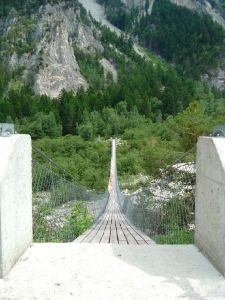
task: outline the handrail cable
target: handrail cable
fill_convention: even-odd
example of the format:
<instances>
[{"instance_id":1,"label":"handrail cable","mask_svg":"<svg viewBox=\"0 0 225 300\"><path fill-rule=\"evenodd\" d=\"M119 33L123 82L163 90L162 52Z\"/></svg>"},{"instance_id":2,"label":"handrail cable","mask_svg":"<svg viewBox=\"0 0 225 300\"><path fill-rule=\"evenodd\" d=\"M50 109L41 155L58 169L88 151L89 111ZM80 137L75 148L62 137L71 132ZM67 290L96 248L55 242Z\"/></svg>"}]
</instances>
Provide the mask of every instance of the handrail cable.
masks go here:
<instances>
[{"instance_id":1,"label":"handrail cable","mask_svg":"<svg viewBox=\"0 0 225 300\"><path fill-rule=\"evenodd\" d=\"M40 150L36 147L37 146L32 145L32 148L37 152L43 157L46 159L60 170L63 172L63 173L65 177L65 173L68 176L76 182L85 188L90 191L92 191L94 190L90 187L84 184L80 181L70 174L56 163ZM95 193L100 194L103 192L97 191L95 191Z\"/></svg>"},{"instance_id":2,"label":"handrail cable","mask_svg":"<svg viewBox=\"0 0 225 300\"><path fill-rule=\"evenodd\" d=\"M191 153L195 151L197 147L197 145L194 146L194 147L185 153L179 158L171 164L164 169L162 170L156 175L152 178L151 177L151 181L152 181L156 178L160 176L160 175L164 173L173 166L179 162L184 158L190 154Z\"/></svg>"}]
</instances>

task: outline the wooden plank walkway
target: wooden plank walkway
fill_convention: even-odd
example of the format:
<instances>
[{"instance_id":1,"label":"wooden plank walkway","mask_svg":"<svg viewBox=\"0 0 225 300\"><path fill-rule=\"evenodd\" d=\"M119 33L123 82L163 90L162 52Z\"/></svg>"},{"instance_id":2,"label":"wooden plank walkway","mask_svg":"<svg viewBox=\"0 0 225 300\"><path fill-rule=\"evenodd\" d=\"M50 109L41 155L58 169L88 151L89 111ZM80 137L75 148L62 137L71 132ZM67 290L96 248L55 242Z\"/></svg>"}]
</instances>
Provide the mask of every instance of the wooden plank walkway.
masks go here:
<instances>
[{"instance_id":1,"label":"wooden plank walkway","mask_svg":"<svg viewBox=\"0 0 225 300\"><path fill-rule=\"evenodd\" d=\"M136 228L133 224L129 222L121 211L120 207L117 200L117 195L113 192L112 192L107 206L105 211L99 219L90 229L85 232L74 241L76 243L99 243L122 244L131 244L140 245L155 244L149 237Z\"/></svg>"},{"instance_id":2,"label":"wooden plank walkway","mask_svg":"<svg viewBox=\"0 0 225 300\"><path fill-rule=\"evenodd\" d=\"M119 205L116 186L117 186L116 154L116 139L111 139L112 145L111 161L109 187L110 196L107 207L102 215L96 223L90 229L85 232L74 241L76 243L99 243L122 244L127 244L144 245L150 244L155 245L154 241L152 240L146 235L139 230L131 223L127 220L125 216L122 212Z\"/></svg>"}]
</instances>

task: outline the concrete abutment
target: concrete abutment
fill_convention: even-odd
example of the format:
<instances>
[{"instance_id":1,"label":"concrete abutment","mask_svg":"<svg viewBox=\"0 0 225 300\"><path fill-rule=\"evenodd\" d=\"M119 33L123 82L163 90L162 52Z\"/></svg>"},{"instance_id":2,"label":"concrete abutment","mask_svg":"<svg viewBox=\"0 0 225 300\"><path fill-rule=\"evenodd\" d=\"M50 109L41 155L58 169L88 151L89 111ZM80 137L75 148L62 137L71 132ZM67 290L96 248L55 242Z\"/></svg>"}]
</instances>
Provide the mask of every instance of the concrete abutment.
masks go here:
<instances>
[{"instance_id":1,"label":"concrete abutment","mask_svg":"<svg viewBox=\"0 0 225 300\"><path fill-rule=\"evenodd\" d=\"M195 203L195 244L199 249L225 277L225 138L200 137L198 142L197 149L196 190Z\"/></svg>"},{"instance_id":2,"label":"concrete abutment","mask_svg":"<svg viewBox=\"0 0 225 300\"><path fill-rule=\"evenodd\" d=\"M4 278L26 250L32 244L32 186L31 163L31 140L29 135L13 135L9 137L0 137L0 278ZM195 240L195 244L199 249L225 277L225 138L200 137L197 149L197 169L196 174L197 178L196 195L196 210L195 215L196 221Z\"/></svg>"},{"instance_id":3,"label":"concrete abutment","mask_svg":"<svg viewBox=\"0 0 225 300\"><path fill-rule=\"evenodd\" d=\"M7 137L0 137L0 278L4 278L26 250L32 244L32 186L31 163L31 139L29 135L14 135Z\"/></svg>"}]
</instances>

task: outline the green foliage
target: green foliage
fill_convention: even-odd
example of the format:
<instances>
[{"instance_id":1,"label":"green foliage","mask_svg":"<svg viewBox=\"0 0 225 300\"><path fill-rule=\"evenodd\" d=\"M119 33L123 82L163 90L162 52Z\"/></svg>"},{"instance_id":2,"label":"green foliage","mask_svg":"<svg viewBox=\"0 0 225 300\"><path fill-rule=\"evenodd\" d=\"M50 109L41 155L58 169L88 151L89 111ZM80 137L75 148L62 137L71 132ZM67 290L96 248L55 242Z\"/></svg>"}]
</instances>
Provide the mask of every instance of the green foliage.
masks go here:
<instances>
[{"instance_id":1,"label":"green foliage","mask_svg":"<svg viewBox=\"0 0 225 300\"><path fill-rule=\"evenodd\" d=\"M189 225L194 222L194 195L186 193L184 197L180 197L174 198L163 204L159 218L157 223L156 236L156 242L160 244L190 244L194 242L194 232L189 229Z\"/></svg>"},{"instance_id":2,"label":"green foliage","mask_svg":"<svg viewBox=\"0 0 225 300\"><path fill-rule=\"evenodd\" d=\"M212 128L212 123L211 118L203 114L197 102L192 102L189 106L184 112L179 114L173 118L172 116L168 117L167 121L166 121L168 128L172 129L172 130L180 135L181 139L181 144L185 150L189 150L196 145L199 136L204 135L210 135Z\"/></svg>"},{"instance_id":3,"label":"green foliage","mask_svg":"<svg viewBox=\"0 0 225 300\"><path fill-rule=\"evenodd\" d=\"M97 50L94 55L87 52L87 53L74 46L74 51L76 58L77 61L81 71L81 73L87 81L90 87L91 88L95 88L96 90L100 89L101 91L104 87L105 81L104 77L104 73L103 66L101 65L99 59L100 61L101 56L99 52Z\"/></svg>"},{"instance_id":4,"label":"green foliage","mask_svg":"<svg viewBox=\"0 0 225 300\"><path fill-rule=\"evenodd\" d=\"M80 235L89 228L90 228L93 222L93 217L89 214L86 205L85 207L85 203L79 202L77 201L74 206L71 210L71 216L69 220L69 223L72 228L73 228L74 236L78 237Z\"/></svg>"},{"instance_id":5,"label":"green foliage","mask_svg":"<svg viewBox=\"0 0 225 300\"><path fill-rule=\"evenodd\" d=\"M110 152L111 146L109 141L93 142L83 140L81 137L67 135L67 136L55 139L44 138L35 142L35 146L45 153L49 157L69 173L75 177L86 185L91 187L96 190L105 190L108 182L110 158ZM170 141L153 138L151 136L155 125L145 124L142 128L142 137L138 134L136 138L126 142L120 140L117 149L117 161L119 181L124 182L130 176L141 174L153 175L159 172L159 169L171 163L183 154L182 149L176 141ZM33 158L40 160L37 154Z\"/></svg>"},{"instance_id":6,"label":"green foliage","mask_svg":"<svg viewBox=\"0 0 225 300\"><path fill-rule=\"evenodd\" d=\"M161 219L157 226L158 228L158 233L170 232L171 228L178 226L180 228L184 228L188 226L193 220L194 210L194 195L192 195L186 194L185 197L176 197L162 204L162 206L161 211L162 209Z\"/></svg>"},{"instance_id":7,"label":"green foliage","mask_svg":"<svg viewBox=\"0 0 225 300\"><path fill-rule=\"evenodd\" d=\"M89 26L91 25L90 19L88 17L86 9L81 5L80 8L80 18L83 23Z\"/></svg>"},{"instance_id":8,"label":"green foliage","mask_svg":"<svg viewBox=\"0 0 225 300\"><path fill-rule=\"evenodd\" d=\"M129 149L127 146L127 150L126 152L126 148L118 148L117 154L118 152L117 158L118 176L132 174L139 174L144 169L140 166L143 165L139 156L138 158L137 152L133 151L129 151Z\"/></svg>"},{"instance_id":9,"label":"green foliage","mask_svg":"<svg viewBox=\"0 0 225 300\"><path fill-rule=\"evenodd\" d=\"M179 144L174 141L176 140L170 141L168 141L157 138L153 138L148 140L147 146L142 150L142 155L143 163L148 174L155 175L159 172L160 169L162 169L173 162L179 157L182 155L182 149L179 145Z\"/></svg>"},{"instance_id":10,"label":"green foliage","mask_svg":"<svg viewBox=\"0 0 225 300\"><path fill-rule=\"evenodd\" d=\"M145 11L147 12L150 6L149 0L146 0L145 5Z\"/></svg>"},{"instance_id":11,"label":"green foliage","mask_svg":"<svg viewBox=\"0 0 225 300\"><path fill-rule=\"evenodd\" d=\"M168 115L175 115L181 112L196 98L194 81L178 74L174 67L166 65L158 60L156 64L139 56L132 50L132 46L129 38L123 35L119 37L114 33L111 33L106 27L102 26L102 40L105 50L104 56L108 57L118 71L118 83L110 82L106 85L103 69L99 61L102 56L97 52L93 55L83 52L75 47L75 53L80 65L82 72L89 82L89 90L79 89L76 94L63 90L57 99L51 99L45 95L39 97L33 95L31 84L33 84L32 73L27 83L30 85L17 88L12 87L6 96L0 98L0 118L4 120L7 116L11 116L13 120L18 119L20 123L24 117L31 124L37 111L46 114L53 113L57 124L62 124L62 131L64 135L69 134L79 134L87 140L95 138L99 135L107 138L115 134L124 134L125 130L137 128L142 124L145 116L147 122L151 120L158 123L167 118ZM16 81L23 73L23 68L19 67L14 72L13 76ZM32 26L26 18L22 18L23 26ZM127 56L115 51L116 47L128 55ZM34 132L35 139L44 135ZM209 112L215 111L217 104L216 102L214 106ZM108 47L110 42L113 47ZM31 127L31 133L35 129ZM40 133L40 126L38 125L38 130Z\"/></svg>"},{"instance_id":12,"label":"green foliage","mask_svg":"<svg viewBox=\"0 0 225 300\"><path fill-rule=\"evenodd\" d=\"M156 236L156 243L159 244L193 244L194 242L194 231L189 231L191 230L185 229L179 230L179 229L175 227L166 235L160 235L160 234Z\"/></svg>"},{"instance_id":13,"label":"green foliage","mask_svg":"<svg viewBox=\"0 0 225 300\"><path fill-rule=\"evenodd\" d=\"M33 119L33 122L30 123L25 125L21 125L17 126L17 129L19 133L25 133L30 134L33 139L39 139L45 137L43 136L47 136L51 138L56 138L61 136L62 132L62 126L57 124L53 113L51 112L50 111L49 115L45 115L41 112L35 115Z\"/></svg>"},{"instance_id":14,"label":"green foliage","mask_svg":"<svg viewBox=\"0 0 225 300\"><path fill-rule=\"evenodd\" d=\"M132 179L133 184L130 188L136 188L135 180L140 174L153 176L162 168L171 163L196 144L199 136L210 134L213 125L225 124L224 93L192 79L197 78L209 68L217 67L224 49L225 31L208 17L175 5L167 1L155 1L151 15L140 13L139 8L132 8L129 12L121 0L98 0L105 5L107 17L118 27L126 31L120 36L93 20L81 6L79 10L80 19L87 25L96 25L95 37L99 38L104 48L103 54L90 48L85 53L74 45L74 52L82 74L89 84L89 90L79 89L76 94L71 91L62 90L58 99L51 99L47 95L35 96L32 87L34 80L34 73L30 73L25 85L18 86L25 72L23 67L19 66L11 72L5 63L6 59L0 61L0 122L14 122L19 133L29 133L32 137L35 145L68 172L85 184L96 190L105 190L108 181L110 158L110 142L106 140L114 135L120 138L117 150L117 160L119 181L123 183ZM15 24L11 26L6 35L0 36L1 56L7 59L13 52L26 57L36 45L33 36L36 21L31 19L31 15L42 5L48 3L58 3L58 0L34 0L26 2L19 0L2 1L0 9L0 17L7 17L12 7L23 14ZM157 242L178 243L182 240L190 243L193 237L186 225L191 221L184 216L190 216L190 208L185 199L172 199L163 207L164 213L158 228ZM55 235L49 228L50 224L46 216L51 216L53 208L45 203L35 210L35 219L38 224L39 241L45 241L45 236L50 235L49 241L67 240L66 234L60 234L57 226ZM63 226L63 232L71 231L74 236L89 226L92 219L80 201L71 212L71 217ZM165 58L172 64L166 64L161 58L146 51L146 57L138 56L133 49L132 33L137 36L142 45ZM104 72L100 60L104 56L114 65L118 73L118 82L114 83L111 76L104 77ZM62 203L59 185L55 195L50 193L51 201L58 205ZM71 5L78 5L77 0L64 1L64 10ZM179 213L171 217L172 209L176 204ZM150 3L146 0L143 4L143 9L147 12ZM40 68L43 58L41 52L38 58ZM179 229L179 233L175 241L173 232ZM209 0L212 6L217 7L214 0Z\"/></svg>"},{"instance_id":15,"label":"green foliage","mask_svg":"<svg viewBox=\"0 0 225 300\"><path fill-rule=\"evenodd\" d=\"M175 5L168 1L158 1L154 3L152 14L141 20L140 23L139 29L135 29L140 32L139 38L151 49L158 52L169 61L174 62L180 65L183 71L189 76L198 77L210 68L214 68L218 66L220 62L220 53L223 48L223 41L225 34L225 32L220 25L215 22L208 16L203 14L201 15L193 11L183 7ZM142 25L149 29L142 33L141 30ZM156 27L155 31L150 29L150 28L153 23Z\"/></svg>"},{"instance_id":16,"label":"green foliage","mask_svg":"<svg viewBox=\"0 0 225 300\"><path fill-rule=\"evenodd\" d=\"M79 134L84 140L89 141L87 140L92 140L93 138L93 127L91 123L86 123L88 124L81 125L78 129Z\"/></svg>"},{"instance_id":17,"label":"green foliage","mask_svg":"<svg viewBox=\"0 0 225 300\"><path fill-rule=\"evenodd\" d=\"M131 27L132 26L132 22L137 19L139 11L139 9L137 8L133 8L130 13L127 11L126 7L122 1L120 0L113 1L109 0L106 1L102 0L98 0L99 3L105 5L106 14L109 21L117 27L124 31L128 31ZM148 7L148 3L146 3L146 8Z\"/></svg>"},{"instance_id":18,"label":"green foliage","mask_svg":"<svg viewBox=\"0 0 225 300\"><path fill-rule=\"evenodd\" d=\"M42 151L55 162L68 172L70 174L86 185L98 191L104 191L107 187L109 171L110 167L110 142L86 142L80 137L67 135L67 136L54 139L44 138L40 140L35 141L35 146ZM33 157L42 163L44 163L37 154Z\"/></svg>"},{"instance_id":19,"label":"green foliage","mask_svg":"<svg viewBox=\"0 0 225 300\"><path fill-rule=\"evenodd\" d=\"M49 203L36 204L34 209L33 218L34 230L33 235L33 242L71 242L85 231L92 226L93 221L93 217L89 214L86 207L86 203L81 201L76 201L74 205L70 211L70 216L63 215L59 216L56 221L52 214L53 212L51 206Z\"/></svg>"},{"instance_id":20,"label":"green foliage","mask_svg":"<svg viewBox=\"0 0 225 300\"><path fill-rule=\"evenodd\" d=\"M191 244L194 240L194 233L192 227L194 223L195 200L194 194L194 190L178 195L170 199L165 199L161 201L157 200L153 200L151 191L146 192L146 198L142 197L135 199L135 203L132 204L129 199L125 202L124 209L129 215L134 224L140 228L156 241L157 244ZM165 190L172 188L164 186ZM175 184L180 184L177 180ZM185 182L181 183L185 185Z\"/></svg>"},{"instance_id":21,"label":"green foliage","mask_svg":"<svg viewBox=\"0 0 225 300\"><path fill-rule=\"evenodd\" d=\"M160 0L154 2L153 8L151 14L142 14L141 19L138 8L133 8L128 11L124 5L117 5L115 8L115 4L110 1L103 1L106 6L106 13L108 18L114 25L122 30L131 32L134 36L138 37L140 43L151 51L160 55L170 62L178 64L182 72L191 77L200 78L200 75L206 72L211 68L215 68L224 63L221 54L224 48L224 43L225 31L218 23L214 22L211 17L205 14L199 14L193 10L188 9L182 6L171 3L171 1ZM223 15L225 14L220 8L219 4L212 0L210 4L220 10ZM149 1L145 1L145 12L149 7Z\"/></svg>"},{"instance_id":22,"label":"green foliage","mask_svg":"<svg viewBox=\"0 0 225 300\"><path fill-rule=\"evenodd\" d=\"M8 84L11 78L11 74L10 73L5 67L1 59L0 60L0 97L2 97L8 86ZM1 118L1 114L0 116ZM1 36L0 38L1 39ZM1 41L0 42L1 44Z\"/></svg>"},{"instance_id":23,"label":"green foliage","mask_svg":"<svg viewBox=\"0 0 225 300\"><path fill-rule=\"evenodd\" d=\"M113 8L111 17L116 19L117 14L121 16L117 21L125 26L126 30L136 32L143 44L157 53L161 53L174 63L184 58L186 62L181 72L175 65L171 65L146 50L146 56L142 57L134 52L131 34L124 33L119 36L87 15L85 10L79 9L80 16L96 26L95 36L100 39L104 49L103 53L89 49L84 52L74 46L74 52L82 73L89 83L89 90L79 89L76 94L71 91L62 90L58 99L51 99L47 95L37 96L33 93L34 73L30 73L25 85L18 86L25 73L23 67L19 66L12 72L7 71L8 66L0 61L0 122L5 122L7 117L14 123L18 132L31 134L34 140L42 139L36 143L69 172L87 184L97 189L104 189L107 184L110 151L108 142L94 143L98 136L102 141L114 135L128 141L125 145L118 146L118 172L121 180L128 176L136 176L140 173L151 175L156 173L163 165L171 162L195 144L199 135L210 133L213 125L225 123L224 100L224 93L215 88L211 90L207 85L189 78L188 64L196 75L202 69L199 64L206 66L208 59L212 62L218 50L222 51L223 47L220 43L224 32L208 18L189 11L182 7L177 7L167 1L155 1L152 14L141 17L140 24L135 23L139 12L132 8L129 13L121 1L99 0L109 13L109 6ZM15 51L20 55L27 55L33 42L33 32L36 21L31 19L31 14L37 7L51 1L29 1L26 6L20 1L11 0L9 4L24 12L15 25L9 29L7 36L0 36L2 56L6 57ZM103 56L111 62L118 72L118 82L114 83L109 77L106 81L100 60ZM77 1L65 1L64 9L73 3L78 6ZM143 9L148 10L149 1L144 1ZM7 3L3 0L4 16ZM207 53L212 51L213 54L209 58ZM41 51L39 57L41 63L42 56ZM71 138L71 134L80 136ZM197 27L197 31L189 32ZM183 16L183 25L180 20ZM61 138L61 132L65 137Z\"/></svg>"},{"instance_id":24,"label":"green foliage","mask_svg":"<svg viewBox=\"0 0 225 300\"><path fill-rule=\"evenodd\" d=\"M30 16L31 14L36 12L42 4L43 5L44 5L48 3L51 4L56 4L62 1L60 0L34 0L30 1L18 0L1 0L0 9L0 17L7 17L13 7L16 11L18 11L22 13L22 14ZM76 0L66 0L64 1L66 4L75 5L76 5L78 1Z\"/></svg>"},{"instance_id":25,"label":"green foliage","mask_svg":"<svg viewBox=\"0 0 225 300\"><path fill-rule=\"evenodd\" d=\"M37 22L34 20L29 19L31 18L25 18L24 16L20 18L14 23L13 22L11 26L9 29L6 34L1 36L2 42L1 53L7 56L11 54L16 53L19 55L23 55L23 54L31 52L31 50L35 47L36 43L33 39L32 35L34 31L34 24Z\"/></svg>"}]
</instances>

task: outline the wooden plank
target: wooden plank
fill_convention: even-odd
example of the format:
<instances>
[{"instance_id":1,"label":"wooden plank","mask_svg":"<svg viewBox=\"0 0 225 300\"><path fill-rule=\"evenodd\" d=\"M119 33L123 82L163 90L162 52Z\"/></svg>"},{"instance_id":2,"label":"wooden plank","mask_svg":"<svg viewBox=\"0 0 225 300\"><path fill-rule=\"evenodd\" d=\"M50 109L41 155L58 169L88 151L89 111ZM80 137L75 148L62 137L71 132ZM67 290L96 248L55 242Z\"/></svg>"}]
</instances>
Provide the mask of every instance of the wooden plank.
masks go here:
<instances>
[{"instance_id":1,"label":"wooden plank","mask_svg":"<svg viewBox=\"0 0 225 300\"><path fill-rule=\"evenodd\" d=\"M100 243L101 240L104 233L104 232L105 231L100 229L96 234L92 240L91 243Z\"/></svg>"},{"instance_id":2,"label":"wooden plank","mask_svg":"<svg viewBox=\"0 0 225 300\"><path fill-rule=\"evenodd\" d=\"M97 233L98 231L97 230L93 230L92 232L85 236L85 237L82 241L82 243L91 243L93 239Z\"/></svg>"},{"instance_id":3,"label":"wooden plank","mask_svg":"<svg viewBox=\"0 0 225 300\"><path fill-rule=\"evenodd\" d=\"M136 242L140 245L148 245L148 243L147 242L143 240L140 240Z\"/></svg>"},{"instance_id":4,"label":"wooden plank","mask_svg":"<svg viewBox=\"0 0 225 300\"><path fill-rule=\"evenodd\" d=\"M151 244L155 244L155 242L149 237L145 234L139 230L137 228L136 232L140 237L140 239L147 241L145 242Z\"/></svg>"},{"instance_id":5,"label":"wooden plank","mask_svg":"<svg viewBox=\"0 0 225 300\"><path fill-rule=\"evenodd\" d=\"M140 241L143 240L145 241L143 237L137 232L137 230L134 225L130 226L130 222L126 221L128 220L123 220L123 224L127 227L126 228L130 233L136 241Z\"/></svg>"},{"instance_id":6,"label":"wooden plank","mask_svg":"<svg viewBox=\"0 0 225 300\"><path fill-rule=\"evenodd\" d=\"M115 244L119 243L118 242L117 230L116 229L112 229L111 227L110 239L110 243Z\"/></svg>"},{"instance_id":7,"label":"wooden plank","mask_svg":"<svg viewBox=\"0 0 225 300\"><path fill-rule=\"evenodd\" d=\"M90 243L92 239L96 234L98 230L102 225L104 221L100 218L91 228L84 232L81 236L77 238L74 242Z\"/></svg>"},{"instance_id":8,"label":"wooden plank","mask_svg":"<svg viewBox=\"0 0 225 300\"><path fill-rule=\"evenodd\" d=\"M110 236L110 232L111 220L108 220L106 225L104 229L104 231L102 237L100 241L100 243L109 243Z\"/></svg>"},{"instance_id":9,"label":"wooden plank","mask_svg":"<svg viewBox=\"0 0 225 300\"><path fill-rule=\"evenodd\" d=\"M115 225L116 221L114 220L115 219L111 220L111 230L117 229L116 228L116 223Z\"/></svg>"},{"instance_id":10,"label":"wooden plank","mask_svg":"<svg viewBox=\"0 0 225 300\"><path fill-rule=\"evenodd\" d=\"M100 241L100 243L109 243L110 237L110 231L106 230L108 231L104 231L103 235Z\"/></svg>"},{"instance_id":11,"label":"wooden plank","mask_svg":"<svg viewBox=\"0 0 225 300\"><path fill-rule=\"evenodd\" d=\"M85 232L79 240L93 242L105 243L105 242L125 244L143 244L152 243L151 239L150 239L145 235L140 232L124 215L118 202L118 196L115 189L113 189L109 196L109 200L106 207L105 211L95 226L92 227L91 230ZM112 151L110 175L116 174L116 166L113 161L116 160L115 153L115 140L112 144Z\"/></svg>"},{"instance_id":12,"label":"wooden plank","mask_svg":"<svg viewBox=\"0 0 225 300\"><path fill-rule=\"evenodd\" d=\"M90 241L93 243L100 243L101 240L104 233L106 227L108 223L109 222L105 219L106 215L105 215L99 227L96 227L96 234L94 235L92 240Z\"/></svg>"},{"instance_id":13,"label":"wooden plank","mask_svg":"<svg viewBox=\"0 0 225 300\"><path fill-rule=\"evenodd\" d=\"M81 242L83 243L91 243L92 241L95 237L97 234L99 237L99 232L101 231L101 227L96 227L94 228L93 228L92 232L88 233L90 234L87 234L86 238ZM101 236L100 237L101 239ZM98 237L97 238L98 240Z\"/></svg>"},{"instance_id":14,"label":"wooden plank","mask_svg":"<svg viewBox=\"0 0 225 300\"><path fill-rule=\"evenodd\" d=\"M129 244L138 244L136 240L135 239L127 229L126 229L124 230L123 231L123 232L126 237Z\"/></svg>"},{"instance_id":15,"label":"wooden plank","mask_svg":"<svg viewBox=\"0 0 225 300\"><path fill-rule=\"evenodd\" d=\"M88 230L84 233L76 240L73 242L92 243L111 243L144 245L145 244L153 244L154 242L148 237L134 226L124 215L121 211L120 207L116 199L111 196L111 197L105 210L100 219L94 224L92 228Z\"/></svg>"},{"instance_id":16,"label":"wooden plank","mask_svg":"<svg viewBox=\"0 0 225 300\"><path fill-rule=\"evenodd\" d=\"M127 239L124 233L122 227L121 229L120 223L118 227L117 225L117 234L119 242L120 244L121 241L125 241L127 244Z\"/></svg>"},{"instance_id":17,"label":"wooden plank","mask_svg":"<svg viewBox=\"0 0 225 300\"><path fill-rule=\"evenodd\" d=\"M130 232L134 237L137 241L145 241L146 244L155 244L153 240L135 227L134 225L129 222L130 225L132 225L128 227L128 229Z\"/></svg>"}]
</instances>

